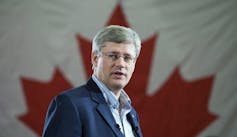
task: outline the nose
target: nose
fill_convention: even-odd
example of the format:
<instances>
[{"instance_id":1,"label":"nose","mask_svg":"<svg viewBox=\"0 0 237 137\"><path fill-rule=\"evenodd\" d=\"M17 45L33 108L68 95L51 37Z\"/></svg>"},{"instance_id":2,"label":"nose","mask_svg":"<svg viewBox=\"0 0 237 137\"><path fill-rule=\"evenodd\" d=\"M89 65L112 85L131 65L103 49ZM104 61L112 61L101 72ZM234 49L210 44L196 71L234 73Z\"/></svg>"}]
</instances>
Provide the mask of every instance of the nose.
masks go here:
<instances>
[{"instance_id":1,"label":"nose","mask_svg":"<svg viewBox=\"0 0 237 137\"><path fill-rule=\"evenodd\" d=\"M123 57L121 55L115 62L116 67L117 66L124 67L126 64L126 62L125 62Z\"/></svg>"}]
</instances>

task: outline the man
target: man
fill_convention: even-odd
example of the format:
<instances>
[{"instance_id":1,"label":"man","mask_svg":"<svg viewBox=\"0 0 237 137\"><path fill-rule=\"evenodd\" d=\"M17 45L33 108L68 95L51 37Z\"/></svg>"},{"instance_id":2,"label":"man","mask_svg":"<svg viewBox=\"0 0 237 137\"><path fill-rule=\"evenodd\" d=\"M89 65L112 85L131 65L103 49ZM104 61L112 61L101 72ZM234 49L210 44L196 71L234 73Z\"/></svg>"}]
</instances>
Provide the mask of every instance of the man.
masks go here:
<instances>
[{"instance_id":1,"label":"man","mask_svg":"<svg viewBox=\"0 0 237 137\"><path fill-rule=\"evenodd\" d=\"M141 47L141 41L136 32L129 28L115 25L111 25L106 27L97 33L93 40L91 58L93 74L86 84L62 93L54 98L49 107L47 114L43 132L43 137L142 137L142 136L137 113L131 105L131 101L126 93L123 89L128 83L131 77L135 67L136 60L139 55Z\"/></svg>"}]
</instances>

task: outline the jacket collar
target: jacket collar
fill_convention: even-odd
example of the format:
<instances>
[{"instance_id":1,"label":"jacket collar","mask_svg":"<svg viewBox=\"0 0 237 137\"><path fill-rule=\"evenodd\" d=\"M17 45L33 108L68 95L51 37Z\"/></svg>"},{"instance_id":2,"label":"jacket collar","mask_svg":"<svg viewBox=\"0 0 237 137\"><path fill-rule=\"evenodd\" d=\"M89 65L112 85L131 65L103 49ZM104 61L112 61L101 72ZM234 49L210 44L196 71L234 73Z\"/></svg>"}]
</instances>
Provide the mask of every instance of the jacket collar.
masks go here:
<instances>
[{"instance_id":1,"label":"jacket collar","mask_svg":"<svg viewBox=\"0 0 237 137\"><path fill-rule=\"evenodd\" d=\"M98 103L96 110L97 110L106 122L110 127L114 133L115 133L117 137L124 137L124 136L120 131L119 126L118 128L117 124L114 119L109 107L106 102L104 98L102 93L99 88L93 80L94 79L90 78L87 83L87 85L88 89L92 92L90 92L92 100Z\"/></svg>"},{"instance_id":2,"label":"jacket collar","mask_svg":"<svg viewBox=\"0 0 237 137\"><path fill-rule=\"evenodd\" d=\"M124 137L124 136L121 132L116 122L115 121L113 116L108 105L107 104L104 98L102 93L97 85L93 80L94 79L90 78L87 83L87 86L90 91L90 93L92 100L98 103L97 110L106 122L111 128L116 135L118 137ZM131 112L127 115L128 120L130 123L132 127L135 137L142 137L141 129L140 129L138 117L136 112L133 107L132 108Z\"/></svg>"},{"instance_id":3,"label":"jacket collar","mask_svg":"<svg viewBox=\"0 0 237 137\"><path fill-rule=\"evenodd\" d=\"M132 110L127 116L127 118L132 127L133 132L135 136L136 137L142 137L142 134L141 129L139 124L139 120L136 112L133 107Z\"/></svg>"}]
</instances>

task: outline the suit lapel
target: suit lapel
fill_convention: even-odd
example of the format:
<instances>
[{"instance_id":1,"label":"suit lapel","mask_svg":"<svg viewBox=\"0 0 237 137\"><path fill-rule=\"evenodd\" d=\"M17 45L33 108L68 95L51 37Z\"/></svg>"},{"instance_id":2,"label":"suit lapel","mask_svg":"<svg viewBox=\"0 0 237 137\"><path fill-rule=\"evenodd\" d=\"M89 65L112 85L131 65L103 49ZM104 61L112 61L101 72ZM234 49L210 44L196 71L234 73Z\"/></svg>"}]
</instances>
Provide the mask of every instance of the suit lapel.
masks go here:
<instances>
[{"instance_id":1,"label":"suit lapel","mask_svg":"<svg viewBox=\"0 0 237 137\"><path fill-rule=\"evenodd\" d=\"M114 119L107 105L103 104L99 104L97 108L98 111L105 120L107 123L111 128L116 135L116 136L120 137L124 137L124 136L121 132Z\"/></svg>"},{"instance_id":2,"label":"suit lapel","mask_svg":"<svg viewBox=\"0 0 237 137\"><path fill-rule=\"evenodd\" d=\"M99 88L96 84L91 78L87 83L88 86L92 92L90 92L92 100L93 100L98 103L97 110L106 122L110 127L114 133L115 133L117 137L124 137L124 136L120 130L118 126L117 128L117 124L114 119L109 107L108 106L104 98L102 93Z\"/></svg>"},{"instance_id":3,"label":"suit lapel","mask_svg":"<svg viewBox=\"0 0 237 137\"><path fill-rule=\"evenodd\" d=\"M132 108L132 110L127 116L127 118L130 123L132 127L133 132L135 136L136 137L142 137L141 131L140 128L138 119L136 114L134 110Z\"/></svg>"}]
</instances>

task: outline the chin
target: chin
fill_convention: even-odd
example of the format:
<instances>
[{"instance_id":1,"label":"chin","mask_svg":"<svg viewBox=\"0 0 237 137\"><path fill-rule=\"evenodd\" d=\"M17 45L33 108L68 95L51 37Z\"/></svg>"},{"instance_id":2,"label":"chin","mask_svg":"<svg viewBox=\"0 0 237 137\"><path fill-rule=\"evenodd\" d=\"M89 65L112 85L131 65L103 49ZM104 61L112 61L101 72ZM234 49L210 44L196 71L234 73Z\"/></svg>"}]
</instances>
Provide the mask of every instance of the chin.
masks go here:
<instances>
[{"instance_id":1,"label":"chin","mask_svg":"<svg viewBox=\"0 0 237 137\"><path fill-rule=\"evenodd\" d=\"M117 89L121 89L125 87L127 84L128 83L124 80L114 80L116 81L111 81L111 83L110 83L113 87Z\"/></svg>"},{"instance_id":2,"label":"chin","mask_svg":"<svg viewBox=\"0 0 237 137\"><path fill-rule=\"evenodd\" d=\"M114 86L115 88L120 90L121 89L122 89L127 85L123 84L114 84Z\"/></svg>"}]
</instances>

